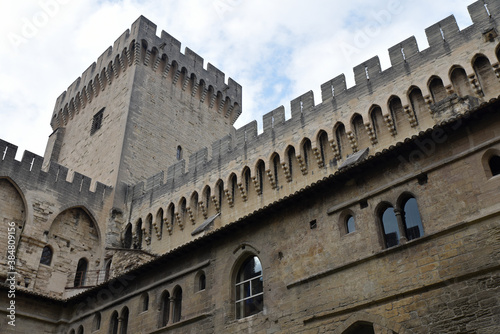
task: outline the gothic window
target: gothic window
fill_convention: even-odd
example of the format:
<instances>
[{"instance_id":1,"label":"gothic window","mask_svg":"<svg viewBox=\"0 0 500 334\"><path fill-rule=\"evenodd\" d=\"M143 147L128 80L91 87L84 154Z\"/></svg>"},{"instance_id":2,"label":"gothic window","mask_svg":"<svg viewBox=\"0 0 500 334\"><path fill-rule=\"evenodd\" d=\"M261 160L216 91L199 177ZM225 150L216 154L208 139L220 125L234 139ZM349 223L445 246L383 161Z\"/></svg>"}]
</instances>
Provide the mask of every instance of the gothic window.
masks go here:
<instances>
[{"instance_id":1,"label":"gothic window","mask_svg":"<svg viewBox=\"0 0 500 334\"><path fill-rule=\"evenodd\" d=\"M255 256L251 256L242 263L237 273L235 287L235 296L236 318L240 319L246 317L259 313L263 310L263 283L262 266L259 258Z\"/></svg>"},{"instance_id":2,"label":"gothic window","mask_svg":"<svg viewBox=\"0 0 500 334\"><path fill-rule=\"evenodd\" d=\"M210 187L207 186L205 190L205 201L206 209L208 210L210 206L211 196L211 191Z\"/></svg>"},{"instance_id":3,"label":"gothic window","mask_svg":"<svg viewBox=\"0 0 500 334\"><path fill-rule=\"evenodd\" d=\"M182 290L179 286L177 287L176 287L173 293L173 318L172 320L175 324L175 322L179 322L181 320L182 300Z\"/></svg>"},{"instance_id":4,"label":"gothic window","mask_svg":"<svg viewBox=\"0 0 500 334\"><path fill-rule=\"evenodd\" d=\"M429 85L429 89L431 93L434 103L436 103L446 98L447 97L447 93L443 83L442 79L438 77L434 77L430 82Z\"/></svg>"},{"instance_id":5,"label":"gothic window","mask_svg":"<svg viewBox=\"0 0 500 334\"><path fill-rule=\"evenodd\" d=\"M303 156L304 162L307 168L308 166L309 168L309 161L310 155L312 148L311 142L309 139L305 139L302 146Z\"/></svg>"},{"instance_id":6,"label":"gothic window","mask_svg":"<svg viewBox=\"0 0 500 334\"><path fill-rule=\"evenodd\" d=\"M347 149L347 137L344 124L340 123L336 126L335 133L335 134L337 142L337 146L340 157L344 156L344 157L348 154L346 153Z\"/></svg>"},{"instance_id":7,"label":"gothic window","mask_svg":"<svg viewBox=\"0 0 500 334\"><path fill-rule=\"evenodd\" d=\"M418 117L423 115L424 114L427 107L421 91L418 87L413 87L410 92L409 97L410 102L415 117L418 121Z\"/></svg>"},{"instance_id":8,"label":"gothic window","mask_svg":"<svg viewBox=\"0 0 500 334\"><path fill-rule=\"evenodd\" d=\"M244 175L245 188L247 195L249 191L250 181L250 169L247 167L245 167L245 169L243 173Z\"/></svg>"},{"instance_id":9,"label":"gothic window","mask_svg":"<svg viewBox=\"0 0 500 334\"><path fill-rule=\"evenodd\" d=\"M111 314L109 329L108 333L111 334L118 334L118 314L115 310L112 315Z\"/></svg>"},{"instance_id":10,"label":"gothic window","mask_svg":"<svg viewBox=\"0 0 500 334\"><path fill-rule=\"evenodd\" d=\"M106 262L104 277L104 281L107 281L109 278L111 274L111 268L112 260L110 257Z\"/></svg>"},{"instance_id":11,"label":"gothic window","mask_svg":"<svg viewBox=\"0 0 500 334\"><path fill-rule=\"evenodd\" d=\"M92 327L92 331L96 331L100 329L101 325L101 316L100 312L98 312L94 315Z\"/></svg>"},{"instance_id":12,"label":"gothic window","mask_svg":"<svg viewBox=\"0 0 500 334\"><path fill-rule=\"evenodd\" d=\"M324 131L322 131L318 138L318 142L320 151L321 160L324 164L326 167L327 163L327 150L326 152L328 145L328 136L326 132Z\"/></svg>"},{"instance_id":13,"label":"gothic window","mask_svg":"<svg viewBox=\"0 0 500 334\"><path fill-rule=\"evenodd\" d=\"M406 200L403 207L404 217L403 217L405 232L407 240L412 240L420 237L424 235L422 221L420 215L416 199L411 197Z\"/></svg>"},{"instance_id":14,"label":"gothic window","mask_svg":"<svg viewBox=\"0 0 500 334\"><path fill-rule=\"evenodd\" d=\"M77 334L84 334L84 329L82 325L81 325L78 327Z\"/></svg>"},{"instance_id":15,"label":"gothic window","mask_svg":"<svg viewBox=\"0 0 500 334\"><path fill-rule=\"evenodd\" d=\"M160 231L160 238L161 238L163 231L163 217L164 213L162 208L161 208L157 211L156 218L156 223L158 227L159 225Z\"/></svg>"},{"instance_id":16,"label":"gothic window","mask_svg":"<svg viewBox=\"0 0 500 334\"><path fill-rule=\"evenodd\" d=\"M141 295L141 304L140 302L141 307L140 312L144 312L148 310L149 306L149 296L147 292L146 292Z\"/></svg>"},{"instance_id":17,"label":"gothic window","mask_svg":"<svg viewBox=\"0 0 500 334\"><path fill-rule=\"evenodd\" d=\"M170 306L170 295L168 291L165 291L162 295L161 299L160 312L160 318L159 327L163 327L167 325L169 320Z\"/></svg>"},{"instance_id":18,"label":"gothic window","mask_svg":"<svg viewBox=\"0 0 500 334\"><path fill-rule=\"evenodd\" d=\"M198 281L198 285L199 291L205 290L206 288L206 275L203 273L202 272L199 276Z\"/></svg>"},{"instance_id":19,"label":"gothic window","mask_svg":"<svg viewBox=\"0 0 500 334\"><path fill-rule=\"evenodd\" d=\"M495 94L498 82L498 79L497 79L490 62L488 58L482 55L475 59L473 66L478 80L485 96L488 96L492 94Z\"/></svg>"},{"instance_id":20,"label":"gothic window","mask_svg":"<svg viewBox=\"0 0 500 334\"><path fill-rule=\"evenodd\" d=\"M124 248L129 249L132 247L132 225L129 223L126 228L124 235L124 239L123 244Z\"/></svg>"},{"instance_id":21,"label":"gothic window","mask_svg":"<svg viewBox=\"0 0 500 334\"><path fill-rule=\"evenodd\" d=\"M474 95L474 94L469 83L469 80L466 73L464 69L460 67L456 67L451 71L450 78L453 87L456 94L463 97L467 95Z\"/></svg>"},{"instance_id":22,"label":"gothic window","mask_svg":"<svg viewBox=\"0 0 500 334\"><path fill-rule=\"evenodd\" d=\"M142 229L142 219L139 219L137 223L136 224L136 230L137 242L134 246L135 249L141 249L142 247L143 232Z\"/></svg>"},{"instance_id":23,"label":"gothic window","mask_svg":"<svg viewBox=\"0 0 500 334\"><path fill-rule=\"evenodd\" d=\"M102 125L103 115L105 108L103 108L93 116L93 118L91 127L91 131L90 133L91 135L95 133L96 131L100 129Z\"/></svg>"},{"instance_id":24,"label":"gothic window","mask_svg":"<svg viewBox=\"0 0 500 334\"><path fill-rule=\"evenodd\" d=\"M85 258L81 258L78 263L74 281L74 287L80 287L85 286L87 273L88 263L88 262Z\"/></svg>"},{"instance_id":25,"label":"gothic window","mask_svg":"<svg viewBox=\"0 0 500 334\"><path fill-rule=\"evenodd\" d=\"M259 184L261 190L261 194L263 192L263 188L265 171L265 166L263 161L262 160L258 162L257 169L257 173Z\"/></svg>"},{"instance_id":26,"label":"gothic window","mask_svg":"<svg viewBox=\"0 0 500 334\"><path fill-rule=\"evenodd\" d=\"M293 147L290 147L287 152L288 158L288 165L290 177L291 179L293 176L293 159L295 155L295 151Z\"/></svg>"},{"instance_id":27,"label":"gothic window","mask_svg":"<svg viewBox=\"0 0 500 334\"><path fill-rule=\"evenodd\" d=\"M218 198L219 206L220 210L222 207L223 201L222 203L224 191L224 184L222 180L220 180L217 185Z\"/></svg>"},{"instance_id":28,"label":"gothic window","mask_svg":"<svg viewBox=\"0 0 500 334\"><path fill-rule=\"evenodd\" d=\"M347 330L346 330L341 334L375 334L373 324L359 321L350 326Z\"/></svg>"},{"instance_id":29,"label":"gothic window","mask_svg":"<svg viewBox=\"0 0 500 334\"><path fill-rule=\"evenodd\" d=\"M346 218L345 222L346 226L346 233L350 233L355 231L355 221L353 216L352 215L348 215Z\"/></svg>"},{"instance_id":30,"label":"gothic window","mask_svg":"<svg viewBox=\"0 0 500 334\"><path fill-rule=\"evenodd\" d=\"M129 311L127 307L124 307L124 308L121 313L121 317L120 328L119 334L127 334L128 326Z\"/></svg>"},{"instance_id":31,"label":"gothic window","mask_svg":"<svg viewBox=\"0 0 500 334\"><path fill-rule=\"evenodd\" d=\"M280 163L280 159L278 154L276 154L273 158L273 162L274 176L276 185L278 185L278 174Z\"/></svg>"},{"instance_id":32,"label":"gothic window","mask_svg":"<svg viewBox=\"0 0 500 334\"><path fill-rule=\"evenodd\" d=\"M237 178L235 174L232 174L231 178L230 176L231 193L232 200L235 201L236 192Z\"/></svg>"},{"instance_id":33,"label":"gothic window","mask_svg":"<svg viewBox=\"0 0 500 334\"><path fill-rule=\"evenodd\" d=\"M389 206L382 212L380 219L381 218L382 225L384 237L385 247L388 248L398 245L400 237L399 231L398 224L395 212L393 207Z\"/></svg>"},{"instance_id":34,"label":"gothic window","mask_svg":"<svg viewBox=\"0 0 500 334\"><path fill-rule=\"evenodd\" d=\"M43 248L42 253L40 260L40 263L45 265L50 266L53 254L53 252L50 246L49 247L48 245Z\"/></svg>"},{"instance_id":35,"label":"gothic window","mask_svg":"<svg viewBox=\"0 0 500 334\"><path fill-rule=\"evenodd\" d=\"M489 167L493 176L500 175L500 156L496 155L493 155L489 160Z\"/></svg>"}]
</instances>

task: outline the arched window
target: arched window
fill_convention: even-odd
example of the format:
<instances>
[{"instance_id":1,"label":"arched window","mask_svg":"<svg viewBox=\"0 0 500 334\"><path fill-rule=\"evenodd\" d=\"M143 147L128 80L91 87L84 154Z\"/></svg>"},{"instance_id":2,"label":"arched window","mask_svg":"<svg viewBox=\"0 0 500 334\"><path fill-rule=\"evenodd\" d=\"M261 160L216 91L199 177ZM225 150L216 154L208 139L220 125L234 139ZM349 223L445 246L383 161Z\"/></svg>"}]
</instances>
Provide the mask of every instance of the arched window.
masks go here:
<instances>
[{"instance_id":1,"label":"arched window","mask_svg":"<svg viewBox=\"0 0 500 334\"><path fill-rule=\"evenodd\" d=\"M476 75L485 96L488 96L492 94L496 95L496 91L498 82L498 80L494 72L490 62L488 58L482 55L476 58L473 65Z\"/></svg>"},{"instance_id":2,"label":"arched window","mask_svg":"<svg viewBox=\"0 0 500 334\"><path fill-rule=\"evenodd\" d=\"M146 218L146 226L149 239L150 238L152 238L153 224L153 219L152 214L148 214L148 216Z\"/></svg>"},{"instance_id":3,"label":"arched window","mask_svg":"<svg viewBox=\"0 0 500 334\"><path fill-rule=\"evenodd\" d=\"M78 263L75 276L74 283L74 287L78 287L85 286L85 282L87 273L88 262L85 258L81 258Z\"/></svg>"},{"instance_id":4,"label":"arched window","mask_svg":"<svg viewBox=\"0 0 500 334\"><path fill-rule=\"evenodd\" d=\"M292 147L290 147L287 152L288 160L288 165L290 177L290 181L293 177L293 160L295 156L295 149Z\"/></svg>"},{"instance_id":5,"label":"arched window","mask_svg":"<svg viewBox=\"0 0 500 334\"><path fill-rule=\"evenodd\" d=\"M75 334L75 330L73 329L72 328L69 332L69 334Z\"/></svg>"},{"instance_id":6,"label":"arched window","mask_svg":"<svg viewBox=\"0 0 500 334\"><path fill-rule=\"evenodd\" d=\"M182 158L182 148L179 144L179 146L177 146L176 155L177 160L181 160Z\"/></svg>"},{"instance_id":7,"label":"arched window","mask_svg":"<svg viewBox=\"0 0 500 334\"><path fill-rule=\"evenodd\" d=\"M309 160L311 155L312 147L311 142L310 140L306 138L303 143L302 146L302 150L304 162L307 168L309 168L309 164L310 162Z\"/></svg>"},{"instance_id":8,"label":"arched window","mask_svg":"<svg viewBox=\"0 0 500 334\"><path fill-rule=\"evenodd\" d=\"M40 264L44 264L45 265L50 266L52 258L53 252L51 247L47 245L43 248L42 253L40 260Z\"/></svg>"},{"instance_id":9,"label":"arched window","mask_svg":"<svg viewBox=\"0 0 500 334\"><path fill-rule=\"evenodd\" d=\"M170 295L168 291L165 291L162 296L161 300L160 309L160 316L159 327L163 327L167 325L169 320L170 306Z\"/></svg>"},{"instance_id":10,"label":"arched window","mask_svg":"<svg viewBox=\"0 0 500 334\"><path fill-rule=\"evenodd\" d=\"M335 133L336 138L337 142L337 146L339 153L340 157L346 157L347 155L347 137L345 128L344 124L340 123L336 126Z\"/></svg>"},{"instance_id":11,"label":"arched window","mask_svg":"<svg viewBox=\"0 0 500 334\"><path fill-rule=\"evenodd\" d=\"M219 207L219 210L223 209L222 208L224 193L224 184L222 180L219 180L219 181L217 185L217 191Z\"/></svg>"},{"instance_id":12,"label":"arched window","mask_svg":"<svg viewBox=\"0 0 500 334\"><path fill-rule=\"evenodd\" d=\"M388 248L395 246L399 244L400 235L399 231L398 224L394 209L393 207L389 206L382 213L380 218L381 220L383 229L385 246Z\"/></svg>"},{"instance_id":13,"label":"arched window","mask_svg":"<svg viewBox=\"0 0 500 334\"><path fill-rule=\"evenodd\" d=\"M96 331L100 329L101 325L101 316L100 312L97 312L94 316L92 326L92 331Z\"/></svg>"},{"instance_id":14,"label":"arched window","mask_svg":"<svg viewBox=\"0 0 500 334\"><path fill-rule=\"evenodd\" d=\"M205 189L204 193L205 205L208 212L209 206L210 208L211 196L211 190L209 186L208 185Z\"/></svg>"},{"instance_id":15,"label":"arched window","mask_svg":"<svg viewBox=\"0 0 500 334\"><path fill-rule=\"evenodd\" d=\"M77 334L84 334L84 329L82 325L81 325L78 327Z\"/></svg>"},{"instance_id":16,"label":"arched window","mask_svg":"<svg viewBox=\"0 0 500 334\"><path fill-rule=\"evenodd\" d=\"M326 168L327 165L328 155L328 153L327 155L328 141L328 136L326 132L324 131L322 131L319 136L318 139L319 148L320 152L321 160Z\"/></svg>"},{"instance_id":17,"label":"arched window","mask_svg":"<svg viewBox=\"0 0 500 334\"><path fill-rule=\"evenodd\" d=\"M207 289L206 288L206 277L204 273L201 273L198 280L198 285L199 291Z\"/></svg>"},{"instance_id":18,"label":"arched window","mask_svg":"<svg viewBox=\"0 0 500 334\"><path fill-rule=\"evenodd\" d=\"M410 130L410 124L406 115L400 98L396 96L392 96L389 100L388 104L396 131L399 133L406 133L406 130Z\"/></svg>"},{"instance_id":19,"label":"arched window","mask_svg":"<svg viewBox=\"0 0 500 334\"><path fill-rule=\"evenodd\" d=\"M426 107L426 103L424 99L421 90L417 87L415 87L411 89L409 96L410 104L411 104L414 115L418 122L418 118L422 116L425 112Z\"/></svg>"},{"instance_id":20,"label":"arched window","mask_svg":"<svg viewBox=\"0 0 500 334\"><path fill-rule=\"evenodd\" d=\"M118 334L118 314L115 310L111 315L109 329L108 333L111 334Z\"/></svg>"},{"instance_id":21,"label":"arched window","mask_svg":"<svg viewBox=\"0 0 500 334\"><path fill-rule=\"evenodd\" d=\"M262 194L263 190L264 181L265 173L265 165L263 161L261 160L260 160L257 165L257 175L261 192Z\"/></svg>"},{"instance_id":22,"label":"arched window","mask_svg":"<svg viewBox=\"0 0 500 334\"><path fill-rule=\"evenodd\" d=\"M423 227L416 199L411 197L406 200L403 207L404 213L404 223L406 238L410 240L418 238L424 235Z\"/></svg>"},{"instance_id":23,"label":"arched window","mask_svg":"<svg viewBox=\"0 0 500 334\"><path fill-rule=\"evenodd\" d=\"M237 273L235 288L235 296L236 318L244 318L258 313L263 310L263 275L261 262L258 257L252 256L243 262Z\"/></svg>"},{"instance_id":24,"label":"arched window","mask_svg":"<svg viewBox=\"0 0 500 334\"><path fill-rule=\"evenodd\" d=\"M452 83L452 85L456 94L462 97L469 95L474 95L470 85L469 80L466 73L464 69L460 67L456 67L451 71L450 75L450 79Z\"/></svg>"},{"instance_id":25,"label":"arched window","mask_svg":"<svg viewBox=\"0 0 500 334\"><path fill-rule=\"evenodd\" d=\"M346 226L346 233L350 233L355 231L355 221L353 216L352 215L348 215L346 218L345 222Z\"/></svg>"},{"instance_id":26,"label":"arched window","mask_svg":"<svg viewBox=\"0 0 500 334\"><path fill-rule=\"evenodd\" d=\"M488 163L492 174L492 176L500 175L500 156L496 155L491 156Z\"/></svg>"},{"instance_id":27,"label":"arched window","mask_svg":"<svg viewBox=\"0 0 500 334\"><path fill-rule=\"evenodd\" d=\"M381 135L383 130L386 132L387 128L385 125L384 118L380 106L376 105L371 108L370 112L371 122L372 120L372 125L375 137L380 140L381 139Z\"/></svg>"},{"instance_id":28,"label":"arched window","mask_svg":"<svg viewBox=\"0 0 500 334\"><path fill-rule=\"evenodd\" d=\"M250 169L247 167L246 166L243 172L244 181L246 193L248 194L250 185L250 179L251 181L250 174Z\"/></svg>"},{"instance_id":29,"label":"arched window","mask_svg":"<svg viewBox=\"0 0 500 334\"><path fill-rule=\"evenodd\" d=\"M136 231L137 241L135 245L134 246L135 249L142 249L142 241L143 237L142 224L142 219L139 219L136 224Z\"/></svg>"},{"instance_id":30,"label":"arched window","mask_svg":"<svg viewBox=\"0 0 500 334\"><path fill-rule=\"evenodd\" d=\"M231 195L233 202L235 201L237 182L237 178L235 174L232 174L231 178L230 176L230 183L231 189L230 187Z\"/></svg>"},{"instance_id":31,"label":"arched window","mask_svg":"<svg viewBox=\"0 0 500 334\"><path fill-rule=\"evenodd\" d=\"M148 310L149 306L149 296L147 292L146 292L141 295L140 312L144 312Z\"/></svg>"},{"instance_id":32,"label":"arched window","mask_svg":"<svg viewBox=\"0 0 500 334\"><path fill-rule=\"evenodd\" d=\"M434 103L436 103L446 98L447 97L447 93L443 83L442 79L438 77L434 77L429 83L429 89L431 93Z\"/></svg>"},{"instance_id":33,"label":"arched window","mask_svg":"<svg viewBox=\"0 0 500 334\"><path fill-rule=\"evenodd\" d=\"M127 334L128 326L129 311L127 307L124 307L124 308L121 313L120 329L119 334Z\"/></svg>"},{"instance_id":34,"label":"arched window","mask_svg":"<svg viewBox=\"0 0 500 334\"><path fill-rule=\"evenodd\" d=\"M181 198L180 207L180 214L181 220L184 224L186 218L187 210L187 202L185 198L183 197Z\"/></svg>"},{"instance_id":35,"label":"arched window","mask_svg":"<svg viewBox=\"0 0 500 334\"><path fill-rule=\"evenodd\" d=\"M179 286L174 289L173 296L173 320L172 318L173 323L178 322L181 320L182 300L182 290Z\"/></svg>"},{"instance_id":36,"label":"arched window","mask_svg":"<svg viewBox=\"0 0 500 334\"><path fill-rule=\"evenodd\" d=\"M124 248L129 249L132 247L132 225L129 223L126 228L124 235L123 244Z\"/></svg>"},{"instance_id":37,"label":"arched window","mask_svg":"<svg viewBox=\"0 0 500 334\"><path fill-rule=\"evenodd\" d=\"M356 113L353 117L351 122L352 128L356 138L358 146L358 149L363 149L370 146L370 143L368 135L365 128L363 119L361 115L357 114Z\"/></svg>"},{"instance_id":38,"label":"arched window","mask_svg":"<svg viewBox=\"0 0 500 334\"><path fill-rule=\"evenodd\" d=\"M156 218L156 225L160 227L160 234L159 232L160 238L162 237L163 229L163 219L164 213L162 208L161 208L157 211Z\"/></svg>"},{"instance_id":39,"label":"arched window","mask_svg":"<svg viewBox=\"0 0 500 334\"><path fill-rule=\"evenodd\" d=\"M106 260L105 270L104 281L106 281L110 278L111 274L111 271L112 259L110 258Z\"/></svg>"},{"instance_id":40,"label":"arched window","mask_svg":"<svg viewBox=\"0 0 500 334\"><path fill-rule=\"evenodd\" d=\"M277 187L278 183L279 177L278 176L280 164L280 158L278 154L275 154L273 158L273 166L274 176L276 185Z\"/></svg>"}]
</instances>

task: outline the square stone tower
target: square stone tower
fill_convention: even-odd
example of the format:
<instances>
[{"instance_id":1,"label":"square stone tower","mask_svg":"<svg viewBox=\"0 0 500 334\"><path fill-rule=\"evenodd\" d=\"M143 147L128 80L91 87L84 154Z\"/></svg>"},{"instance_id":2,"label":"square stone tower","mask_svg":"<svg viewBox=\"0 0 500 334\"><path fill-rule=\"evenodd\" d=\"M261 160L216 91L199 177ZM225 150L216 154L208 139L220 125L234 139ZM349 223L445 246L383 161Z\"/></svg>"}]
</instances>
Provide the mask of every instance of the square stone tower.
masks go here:
<instances>
[{"instance_id":1,"label":"square stone tower","mask_svg":"<svg viewBox=\"0 0 500 334\"><path fill-rule=\"evenodd\" d=\"M242 87L230 78L225 84L225 74L210 64L204 70L203 59L188 48L181 54L179 41L162 30L160 37L156 36L156 25L141 15L127 31L115 41L114 45L107 50L57 99L51 122L54 131L49 139L45 154L45 162L54 161L98 181L119 189L125 184L133 184L148 178L207 146L218 139L235 131L233 125L241 112Z\"/></svg>"}]
</instances>

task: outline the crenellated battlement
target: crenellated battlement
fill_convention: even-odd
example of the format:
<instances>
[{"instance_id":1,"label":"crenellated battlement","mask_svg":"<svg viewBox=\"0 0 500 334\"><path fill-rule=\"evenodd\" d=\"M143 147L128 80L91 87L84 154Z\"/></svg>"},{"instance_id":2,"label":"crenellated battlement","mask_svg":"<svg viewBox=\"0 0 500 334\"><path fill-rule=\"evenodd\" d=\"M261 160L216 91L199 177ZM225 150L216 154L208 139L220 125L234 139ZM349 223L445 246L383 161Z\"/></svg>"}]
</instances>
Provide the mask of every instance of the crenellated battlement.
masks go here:
<instances>
[{"instance_id":1,"label":"crenellated battlement","mask_svg":"<svg viewBox=\"0 0 500 334\"><path fill-rule=\"evenodd\" d=\"M460 31L454 17L450 16L426 29L429 48L420 51L413 36L388 49L392 66L382 71L378 57L373 57L354 68L355 85L347 89L344 73L321 85L322 102L316 105L312 90L290 101L291 118L286 120L284 106L279 107L263 116L263 132L258 134L255 120L236 130L234 136L227 136L212 144L211 150L206 148L190 156L186 163L182 161L168 168L168 170L134 186L129 199L135 203L136 212L131 217L131 222L150 213L154 215L158 209L172 210L173 217L189 216L194 226L220 211L221 225L233 221L257 209L287 196L327 176L338 172L350 156L363 152L373 155L455 116L472 110L481 103L497 97L500 88L499 39L496 34L500 17L500 2L487 1L487 8L481 0L468 7L474 24ZM171 227L180 222L182 230L186 224L180 217L170 221ZM185 216L181 210L188 210ZM496 88L488 90L487 86Z\"/></svg>"},{"instance_id":2,"label":"crenellated battlement","mask_svg":"<svg viewBox=\"0 0 500 334\"><path fill-rule=\"evenodd\" d=\"M150 67L162 80L171 80L173 84L179 84L184 92L189 87L192 98L197 96L201 103L207 103L210 108L215 108L219 113L223 113L234 124L241 113L242 97L242 87L230 77L225 84L225 74L209 62L204 70L204 59L186 46L184 53L181 52L181 43L163 30L159 38L156 34L156 25L141 15L132 25L131 29L124 32L115 42L113 46L108 48L96 61L57 98L52 117L51 124L53 129L63 126L90 103L102 91L130 67L140 65Z\"/></svg>"},{"instance_id":3,"label":"crenellated battlement","mask_svg":"<svg viewBox=\"0 0 500 334\"><path fill-rule=\"evenodd\" d=\"M83 198L90 204L100 205L112 192L112 187L103 184L99 182L92 182L92 179L77 172L69 173L68 168L53 162L50 163L48 170L43 170L42 166L43 162L43 157L28 151L24 151L21 161L15 159L18 147L10 143L0 139L0 175L11 178L20 186L26 188L22 190L45 189L44 191L51 191L58 195L68 200L73 200L80 203Z\"/></svg>"}]
</instances>

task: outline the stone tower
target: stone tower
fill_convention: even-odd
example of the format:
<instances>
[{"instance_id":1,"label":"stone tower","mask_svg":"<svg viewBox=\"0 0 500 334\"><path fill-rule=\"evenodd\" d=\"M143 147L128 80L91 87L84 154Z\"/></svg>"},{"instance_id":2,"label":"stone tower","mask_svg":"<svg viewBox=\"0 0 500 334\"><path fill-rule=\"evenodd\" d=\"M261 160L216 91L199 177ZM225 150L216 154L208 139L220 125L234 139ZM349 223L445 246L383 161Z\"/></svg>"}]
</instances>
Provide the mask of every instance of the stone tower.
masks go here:
<instances>
[{"instance_id":1,"label":"stone tower","mask_svg":"<svg viewBox=\"0 0 500 334\"><path fill-rule=\"evenodd\" d=\"M125 194L124 184L134 184L164 170L226 135L231 135L235 131L233 125L241 112L241 86L230 78L226 84L224 74L209 63L207 69L203 68L203 59L188 48L181 54L179 41L162 30L161 37L156 36L156 25L141 15L130 28L115 41L114 45L107 50L57 99L51 122L54 131L49 139L44 158L45 163L56 162L102 183L114 187L116 194ZM115 198L113 206L118 208L123 203L121 195Z\"/></svg>"}]
</instances>

